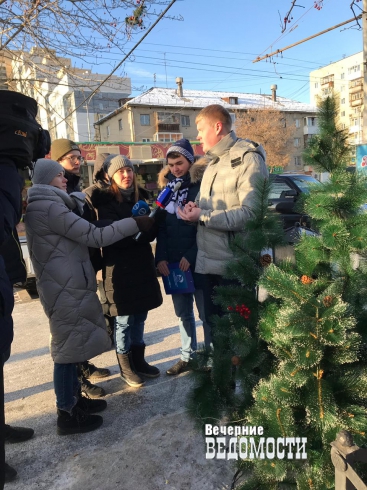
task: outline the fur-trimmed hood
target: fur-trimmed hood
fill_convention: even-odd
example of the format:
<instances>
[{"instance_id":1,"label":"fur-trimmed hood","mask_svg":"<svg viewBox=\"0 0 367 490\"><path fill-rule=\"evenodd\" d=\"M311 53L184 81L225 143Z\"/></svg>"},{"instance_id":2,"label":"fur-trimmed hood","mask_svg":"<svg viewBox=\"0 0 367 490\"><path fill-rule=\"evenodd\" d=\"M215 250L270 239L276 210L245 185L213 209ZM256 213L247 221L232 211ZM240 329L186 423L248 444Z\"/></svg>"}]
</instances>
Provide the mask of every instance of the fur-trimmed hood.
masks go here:
<instances>
[{"instance_id":1,"label":"fur-trimmed hood","mask_svg":"<svg viewBox=\"0 0 367 490\"><path fill-rule=\"evenodd\" d=\"M94 208L98 208L99 207L107 204L115 199L114 194L110 190L110 188L102 188L96 187L93 191L90 196L90 201ZM149 198L149 192L145 189L141 187L138 187L139 191L139 194L143 199L148 200Z\"/></svg>"},{"instance_id":2,"label":"fur-trimmed hood","mask_svg":"<svg viewBox=\"0 0 367 490\"><path fill-rule=\"evenodd\" d=\"M198 160L191 166L189 170L191 182L193 184L197 183L201 181L205 170L208 164L208 160L204 157ZM158 186L163 189L171 179L167 178L170 173L170 170L167 164L158 174Z\"/></svg>"}]
</instances>

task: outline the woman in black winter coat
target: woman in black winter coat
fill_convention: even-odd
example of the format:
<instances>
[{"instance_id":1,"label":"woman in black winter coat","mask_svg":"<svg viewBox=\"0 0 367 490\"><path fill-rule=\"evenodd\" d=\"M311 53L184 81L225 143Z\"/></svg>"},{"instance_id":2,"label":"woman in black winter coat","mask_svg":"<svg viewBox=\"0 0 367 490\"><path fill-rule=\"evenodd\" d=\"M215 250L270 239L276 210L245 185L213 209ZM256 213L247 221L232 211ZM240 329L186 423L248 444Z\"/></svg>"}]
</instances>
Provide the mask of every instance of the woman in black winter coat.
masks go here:
<instances>
[{"instance_id":1,"label":"woman in black winter coat","mask_svg":"<svg viewBox=\"0 0 367 490\"><path fill-rule=\"evenodd\" d=\"M156 308L162 304L162 297L157 277L150 241L154 240L156 234L156 230L141 236L138 241L131 237L121 240L113 245L103 248L103 286L109 309L109 314L115 318L115 346L122 379L131 386L136 387L142 386L143 382L139 375L150 377L157 377L160 373L158 368L149 365L144 359L145 345L143 338L145 321L149 310ZM119 220L123 217L131 217L134 204L140 200L146 200L148 196L147 192L138 186L131 161L123 155L110 155L106 160L104 165L112 184L106 189L95 188L89 198L97 214L99 220Z\"/></svg>"},{"instance_id":2,"label":"woman in black winter coat","mask_svg":"<svg viewBox=\"0 0 367 490\"><path fill-rule=\"evenodd\" d=\"M207 163L204 159L194 164L194 154L188 139L177 140L167 151L167 166L159 173L159 183L161 187L167 186L172 188L180 181L181 187L175 194L172 200L166 208L166 221L160 225L157 240L156 255L155 260L159 271L164 277L169 274L168 264L177 262L182 271L186 271L190 268L194 273L197 251L196 236L197 226L182 220L177 214L177 208L183 206L189 201L194 201L200 189L201 179ZM203 323L204 331L205 346L209 348L211 344L210 327L205 318L202 290L198 288L195 273L194 280L196 289L194 293L181 293L171 294L175 312L178 318L181 338L181 359L166 371L168 375L176 375L187 369L190 358L197 348L196 327L193 304L194 298L199 312L199 316Z\"/></svg>"}]
</instances>

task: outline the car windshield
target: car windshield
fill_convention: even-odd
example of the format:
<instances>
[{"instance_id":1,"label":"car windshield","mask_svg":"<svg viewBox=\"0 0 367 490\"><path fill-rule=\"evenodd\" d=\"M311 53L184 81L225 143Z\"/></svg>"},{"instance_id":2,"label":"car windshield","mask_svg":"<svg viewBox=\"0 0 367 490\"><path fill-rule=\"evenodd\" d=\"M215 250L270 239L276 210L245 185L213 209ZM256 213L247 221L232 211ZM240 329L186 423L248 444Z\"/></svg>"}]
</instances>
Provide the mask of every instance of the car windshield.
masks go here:
<instances>
[{"instance_id":1,"label":"car windshield","mask_svg":"<svg viewBox=\"0 0 367 490\"><path fill-rule=\"evenodd\" d=\"M291 177L295 184L300 188L302 192L307 193L308 193L310 189L309 190L310 185L319 184L321 184L319 180L318 180L313 177L307 175L301 176L293 176Z\"/></svg>"}]
</instances>

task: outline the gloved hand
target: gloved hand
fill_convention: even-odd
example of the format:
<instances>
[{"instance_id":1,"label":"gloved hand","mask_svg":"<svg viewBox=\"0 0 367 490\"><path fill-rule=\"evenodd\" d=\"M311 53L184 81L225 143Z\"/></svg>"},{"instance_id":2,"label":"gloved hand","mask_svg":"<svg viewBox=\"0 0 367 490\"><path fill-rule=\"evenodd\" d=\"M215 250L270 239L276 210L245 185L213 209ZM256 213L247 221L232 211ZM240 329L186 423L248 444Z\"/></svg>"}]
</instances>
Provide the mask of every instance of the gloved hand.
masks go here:
<instances>
[{"instance_id":1,"label":"gloved hand","mask_svg":"<svg viewBox=\"0 0 367 490\"><path fill-rule=\"evenodd\" d=\"M153 218L146 216L141 216L139 217L133 217L133 218L136 222L140 232L144 233L148 233L152 228L154 226L155 222L154 218Z\"/></svg>"}]
</instances>

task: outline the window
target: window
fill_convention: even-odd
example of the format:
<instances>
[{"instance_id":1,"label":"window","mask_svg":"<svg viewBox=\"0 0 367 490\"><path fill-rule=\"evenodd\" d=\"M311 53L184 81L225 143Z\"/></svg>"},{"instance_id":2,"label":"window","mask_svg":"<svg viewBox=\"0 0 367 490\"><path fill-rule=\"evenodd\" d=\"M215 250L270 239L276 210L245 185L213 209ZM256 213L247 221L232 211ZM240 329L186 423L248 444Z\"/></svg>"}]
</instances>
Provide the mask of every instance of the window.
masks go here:
<instances>
[{"instance_id":1,"label":"window","mask_svg":"<svg viewBox=\"0 0 367 490\"><path fill-rule=\"evenodd\" d=\"M110 135L110 126L107 126L106 129L106 133L108 138Z\"/></svg>"},{"instance_id":2,"label":"window","mask_svg":"<svg viewBox=\"0 0 367 490\"><path fill-rule=\"evenodd\" d=\"M344 79L345 77L345 73L341 73L341 79Z\"/></svg>"},{"instance_id":3,"label":"window","mask_svg":"<svg viewBox=\"0 0 367 490\"><path fill-rule=\"evenodd\" d=\"M345 98L342 98L341 100L341 104L345 104Z\"/></svg>"},{"instance_id":4,"label":"window","mask_svg":"<svg viewBox=\"0 0 367 490\"><path fill-rule=\"evenodd\" d=\"M118 128L120 132L123 128L122 125L122 119L119 119L118 122Z\"/></svg>"},{"instance_id":5,"label":"window","mask_svg":"<svg viewBox=\"0 0 367 490\"><path fill-rule=\"evenodd\" d=\"M149 126L150 124L150 115L148 114L140 114L140 124L143 126Z\"/></svg>"},{"instance_id":6,"label":"window","mask_svg":"<svg viewBox=\"0 0 367 490\"><path fill-rule=\"evenodd\" d=\"M99 103L99 109L103 111L104 108L103 103Z\"/></svg>"},{"instance_id":7,"label":"window","mask_svg":"<svg viewBox=\"0 0 367 490\"><path fill-rule=\"evenodd\" d=\"M340 92L344 92L345 90L345 85L341 85L340 90Z\"/></svg>"},{"instance_id":8,"label":"window","mask_svg":"<svg viewBox=\"0 0 367 490\"><path fill-rule=\"evenodd\" d=\"M142 142L149 142L152 140L149 138L142 138Z\"/></svg>"},{"instance_id":9,"label":"window","mask_svg":"<svg viewBox=\"0 0 367 490\"><path fill-rule=\"evenodd\" d=\"M230 113L231 118L232 122L232 124L234 124L236 120L236 114L234 113Z\"/></svg>"},{"instance_id":10,"label":"window","mask_svg":"<svg viewBox=\"0 0 367 490\"><path fill-rule=\"evenodd\" d=\"M341 126L342 129L346 129L346 124L344 123L342 123Z\"/></svg>"},{"instance_id":11,"label":"window","mask_svg":"<svg viewBox=\"0 0 367 490\"><path fill-rule=\"evenodd\" d=\"M273 182L271 188L271 190L269 196L269 200L275 199L286 198L285 194L288 190L289 191L293 189L285 182ZM294 200L294 196L290 196L290 200Z\"/></svg>"},{"instance_id":12,"label":"window","mask_svg":"<svg viewBox=\"0 0 367 490\"><path fill-rule=\"evenodd\" d=\"M162 142L169 142L176 141L180 139L182 139L183 135L182 133L165 133L161 132L163 133L157 133L154 135L155 139L155 141Z\"/></svg>"},{"instance_id":13,"label":"window","mask_svg":"<svg viewBox=\"0 0 367 490\"><path fill-rule=\"evenodd\" d=\"M295 122L296 129L297 128L301 127L300 126L300 119L296 119Z\"/></svg>"},{"instance_id":14,"label":"window","mask_svg":"<svg viewBox=\"0 0 367 490\"><path fill-rule=\"evenodd\" d=\"M234 104L234 105L238 104L238 97L229 97L229 104Z\"/></svg>"},{"instance_id":15,"label":"window","mask_svg":"<svg viewBox=\"0 0 367 490\"><path fill-rule=\"evenodd\" d=\"M167 124L179 124L180 122L180 118L179 114L171 113L167 112L157 112L157 121L158 123Z\"/></svg>"},{"instance_id":16,"label":"window","mask_svg":"<svg viewBox=\"0 0 367 490\"><path fill-rule=\"evenodd\" d=\"M345 115L345 111L342 111L341 113L341 117L344 117Z\"/></svg>"},{"instance_id":17,"label":"window","mask_svg":"<svg viewBox=\"0 0 367 490\"><path fill-rule=\"evenodd\" d=\"M190 126L190 117L185 115L181 115L181 125L184 126Z\"/></svg>"},{"instance_id":18,"label":"window","mask_svg":"<svg viewBox=\"0 0 367 490\"><path fill-rule=\"evenodd\" d=\"M302 161L301 156L295 156L294 158L294 162L295 166L300 166L302 165Z\"/></svg>"},{"instance_id":19,"label":"window","mask_svg":"<svg viewBox=\"0 0 367 490\"><path fill-rule=\"evenodd\" d=\"M315 82L314 86L317 90L318 86L318 82Z\"/></svg>"},{"instance_id":20,"label":"window","mask_svg":"<svg viewBox=\"0 0 367 490\"><path fill-rule=\"evenodd\" d=\"M360 65L355 65L351 67L348 70L348 74L352 74L360 71Z\"/></svg>"},{"instance_id":21,"label":"window","mask_svg":"<svg viewBox=\"0 0 367 490\"><path fill-rule=\"evenodd\" d=\"M300 139L301 138L294 138L294 147L299 147L301 142Z\"/></svg>"}]
</instances>

